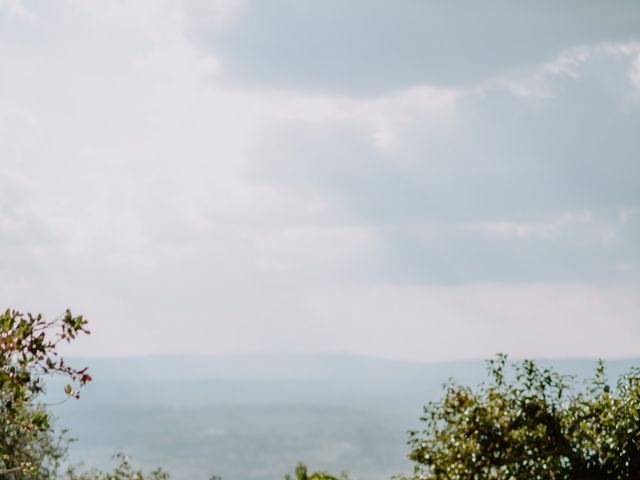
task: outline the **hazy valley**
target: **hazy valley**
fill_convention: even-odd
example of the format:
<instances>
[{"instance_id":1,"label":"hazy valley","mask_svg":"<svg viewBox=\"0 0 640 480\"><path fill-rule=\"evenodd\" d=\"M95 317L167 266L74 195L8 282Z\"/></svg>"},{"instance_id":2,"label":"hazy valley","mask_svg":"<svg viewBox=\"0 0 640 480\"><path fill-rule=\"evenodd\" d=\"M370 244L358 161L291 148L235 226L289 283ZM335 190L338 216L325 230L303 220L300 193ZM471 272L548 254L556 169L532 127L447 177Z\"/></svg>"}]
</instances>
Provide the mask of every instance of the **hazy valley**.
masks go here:
<instances>
[{"instance_id":1,"label":"hazy valley","mask_svg":"<svg viewBox=\"0 0 640 480\"><path fill-rule=\"evenodd\" d=\"M418 427L422 404L440 395L442 384L450 377L463 384L476 384L483 380L485 364L480 360L422 364L351 356L276 354L197 357L155 357L112 359L72 359L73 364L90 366L94 381L85 388L80 401L69 401L53 409L60 421L78 441L72 445L71 461L106 468L114 451L125 451L133 456L137 464L147 467L162 465L178 480L207 480L212 473L225 479L258 480L280 478L301 459L313 467L335 471L348 470L354 478L381 479L410 470L406 444L408 430ZM562 372L569 372L582 378L591 374L595 359L549 361ZM611 379L639 362L633 359L607 362ZM63 396L61 383L51 382L47 400L52 402Z\"/></svg>"}]
</instances>

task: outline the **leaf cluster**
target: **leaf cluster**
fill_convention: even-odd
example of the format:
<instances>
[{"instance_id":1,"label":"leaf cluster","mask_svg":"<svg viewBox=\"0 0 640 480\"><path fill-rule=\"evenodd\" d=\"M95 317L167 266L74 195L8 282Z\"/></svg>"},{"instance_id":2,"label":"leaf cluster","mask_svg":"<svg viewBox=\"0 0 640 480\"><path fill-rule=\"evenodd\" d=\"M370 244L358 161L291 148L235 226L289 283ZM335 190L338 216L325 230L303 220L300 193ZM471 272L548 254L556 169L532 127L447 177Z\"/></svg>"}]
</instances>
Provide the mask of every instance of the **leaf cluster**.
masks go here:
<instances>
[{"instance_id":1,"label":"leaf cluster","mask_svg":"<svg viewBox=\"0 0 640 480\"><path fill-rule=\"evenodd\" d=\"M68 310L61 316L48 322L42 315L23 314L18 311L7 309L0 317L0 472L3 476L22 474L36 478L46 463L44 459L53 460L61 458L64 448L61 441L54 443L50 416L45 408L36 404L36 399L44 390L43 377L47 375L60 375L81 387L91 380L86 368L76 369L67 365L56 350L61 342L70 342L82 334L88 334L87 321L81 316L75 316ZM70 384L65 387L66 398L79 398L79 394Z\"/></svg>"},{"instance_id":2,"label":"leaf cluster","mask_svg":"<svg viewBox=\"0 0 640 480\"><path fill-rule=\"evenodd\" d=\"M285 475L285 480L348 480L348 475L344 472L339 476L335 476L323 471L309 472L307 466L303 463L298 463L295 469L293 478L290 474Z\"/></svg>"},{"instance_id":3,"label":"leaf cluster","mask_svg":"<svg viewBox=\"0 0 640 480\"><path fill-rule=\"evenodd\" d=\"M490 381L474 389L448 382L442 399L426 405L421 420L424 426L423 430L410 432L410 457L416 464L413 478L428 480L451 480L610 479L620 480L637 479L640 471L640 370L636 369L621 377L614 388L608 385L603 364L599 363L594 376L585 387L579 389L573 377L563 376L549 368L543 368L529 360L514 363L509 370L506 355L499 355L487 364Z\"/></svg>"}]
</instances>

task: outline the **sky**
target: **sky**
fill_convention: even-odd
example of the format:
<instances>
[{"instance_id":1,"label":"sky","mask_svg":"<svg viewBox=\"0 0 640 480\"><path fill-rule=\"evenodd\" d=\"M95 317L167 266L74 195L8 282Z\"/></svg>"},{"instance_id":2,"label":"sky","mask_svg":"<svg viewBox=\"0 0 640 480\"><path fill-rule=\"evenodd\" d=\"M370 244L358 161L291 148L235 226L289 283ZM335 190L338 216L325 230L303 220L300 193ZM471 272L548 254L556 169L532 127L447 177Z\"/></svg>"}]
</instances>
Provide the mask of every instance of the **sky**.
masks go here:
<instances>
[{"instance_id":1,"label":"sky","mask_svg":"<svg viewBox=\"0 0 640 480\"><path fill-rule=\"evenodd\" d=\"M89 318L92 335L66 348L70 354L98 356L272 352L343 353L419 361L482 358L502 351L517 357L640 356L640 3L634 1L397 0L0 0L0 290L5 306L55 317L68 308Z\"/></svg>"}]
</instances>

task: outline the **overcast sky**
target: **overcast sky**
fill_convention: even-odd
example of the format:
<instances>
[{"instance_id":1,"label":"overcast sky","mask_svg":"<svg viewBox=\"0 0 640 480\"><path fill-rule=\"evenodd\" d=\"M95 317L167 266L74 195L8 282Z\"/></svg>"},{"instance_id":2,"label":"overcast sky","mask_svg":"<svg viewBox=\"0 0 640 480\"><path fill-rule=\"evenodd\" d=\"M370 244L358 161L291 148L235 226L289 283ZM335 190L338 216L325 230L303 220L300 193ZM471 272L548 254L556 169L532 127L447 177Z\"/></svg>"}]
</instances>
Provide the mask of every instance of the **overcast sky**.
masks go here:
<instances>
[{"instance_id":1,"label":"overcast sky","mask_svg":"<svg viewBox=\"0 0 640 480\"><path fill-rule=\"evenodd\" d=\"M567 1L289 0L0 0L0 292L4 305L55 316L68 307L89 317L94 334L73 346L71 354L120 355L286 351L351 353L417 360L487 357L499 351L519 356L640 356L640 1Z\"/></svg>"}]
</instances>

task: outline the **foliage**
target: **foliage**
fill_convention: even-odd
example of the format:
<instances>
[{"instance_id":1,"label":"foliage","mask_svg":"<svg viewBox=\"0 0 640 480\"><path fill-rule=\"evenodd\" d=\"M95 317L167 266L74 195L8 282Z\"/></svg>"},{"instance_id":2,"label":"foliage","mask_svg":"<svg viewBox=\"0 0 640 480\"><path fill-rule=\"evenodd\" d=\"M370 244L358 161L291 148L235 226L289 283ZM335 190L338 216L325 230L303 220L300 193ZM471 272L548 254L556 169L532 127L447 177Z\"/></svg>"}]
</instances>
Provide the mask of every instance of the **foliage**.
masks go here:
<instances>
[{"instance_id":1,"label":"foliage","mask_svg":"<svg viewBox=\"0 0 640 480\"><path fill-rule=\"evenodd\" d=\"M30 435L26 435L13 424L4 422L0 428L0 436L11 455L4 462L4 473L0 477L7 480L52 480L57 478L63 460L67 454L69 440L66 436L65 430L56 435L51 430L34 432Z\"/></svg>"},{"instance_id":2,"label":"foliage","mask_svg":"<svg viewBox=\"0 0 640 480\"><path fill-rule=\"evenodd\" d=\"M82 333L89 334L83 316L74 316L67 310L64 315L49 322L40 315L23 314L14 310L6 310L0 317L0 473L5 478L44 479L53 477L53 472L66 452L66 443L63 437L54 438L49 414L43 406L36 405L35 401L44 388L42 377L46 375L62 375L81 386L92 380L85 369L77 370L66 365L56 349L61 342L70 342ZM79 398L79 394L69 383L65 388L66 398Z\"/></svg>"},{"instance_id":3,"label":"foliage","mask_svg":"<svg viewBox=\"0 0 640 480\"><path fill-rule=\"evenodd\" d=\"M79 334L90 334L86 328L87 322L82 316L74 316L68 309L63 316L47 322L41 315L23 314L15 310L6 310L0 318L0 477L9 480L52 480L60 478L59 472L62 460L66 457L69 442L64 429L58 436L54 435L50 415L45 405L36 404L37 397L44 392L43 377L49 375L62 375L71 382L64 387L65 399L79 398L79 392L70 383L82 386L92 380L86 368L78 370L67 365L57 350L60 343L73 341ZM170 475L158 468L147 475L132 467L128 457L118 453L115 457L119 462L112 472L106 473L95 470L79 474L75 468L69 468L64 476L70 480L168 480Z\"/></svg>"},{"instance_id":4,"label":"foliage","mask_svg":"<svg viewBox=\"0 0 640 480\"><path fill-rule=\"evenodd\" d=\"M573 378L561 375L549 368L543 368L528 360L513 364L513 370L508 369L506 356L500 355L489 363L490 382L482 385L475 390L450 383L446 385L444 397L424 407L424 430L410 433L411 459L417 462L413 478L427 480L572 479L637 479L640 471L640 369L635 369L620 378L613 389L607 382L604 366L600 361L594 376L584 388L578 388Z\"/></svg>"},{"instance_id":5,"label":"foliage","mask_svg":"<svg viewBox=\"0 0 640 480\"><path fill-rule=\"evenodd\" d=\"M583 480L600 479L625 480L640 479L640 369L634 369L620 378L614 386L609 385L603 362L598 363L594 377L581 387L572 377L561 375L530 360L508 364L506 355L499 355L488 363L489 381L474 389L450 382L446 384L443 398L425 405L422 430L410 433L410 458L416 462L413 480ZM85 368L78 370L68 366L56 350L61 342L70 342L83 333L88 334L86 319L68 312L56 319L48 322L42 317L7 309L0 317L0 478L10 480L58 480L61 463L66 456L68 441L64 432L56 437L46 406L35 403L43 390L43 376L62 375L70 382L65 388L66 400L80 397L77 388L92 380ZM76 468L69 468L64 478L71 480L169 480L169 474L159 468L147 473L132 466L128 456L116 454L117 465L109 473L93 469L80 473ZM336 476L323 471L310 472L301 462L285 480L347 480L347 474Z\"/></svg>"},{"instance_id":6,"label":"foliage","mask_svg":"<svg viewBox=\"0 0 640 480\"><path fill-rule=\"evenodd\" d=\"M347 480L348 478L347 474L343 473L338 477L332 475L326 472L321 471L309 473L306 465L302 463L298 463L295 469L295 478L288 474L285 476L285 480Z\"/></svg>"},{"instance_id":7,"label":"foliage","mask_svg":"<svg viewBox=\"0 0 640 480\"><path fill-rule=\"evenodd\" d=\"M141 470L135 469L132 465L129 457L121 453L117 453L114 457L119 463L114 468L112 472L104 472L94 469L90 471L78 474L75 468L70 468L67 472L68 480L167 480L170 478L168 473L159 468L147 474Z\"/></svg>"}]
</instances>

